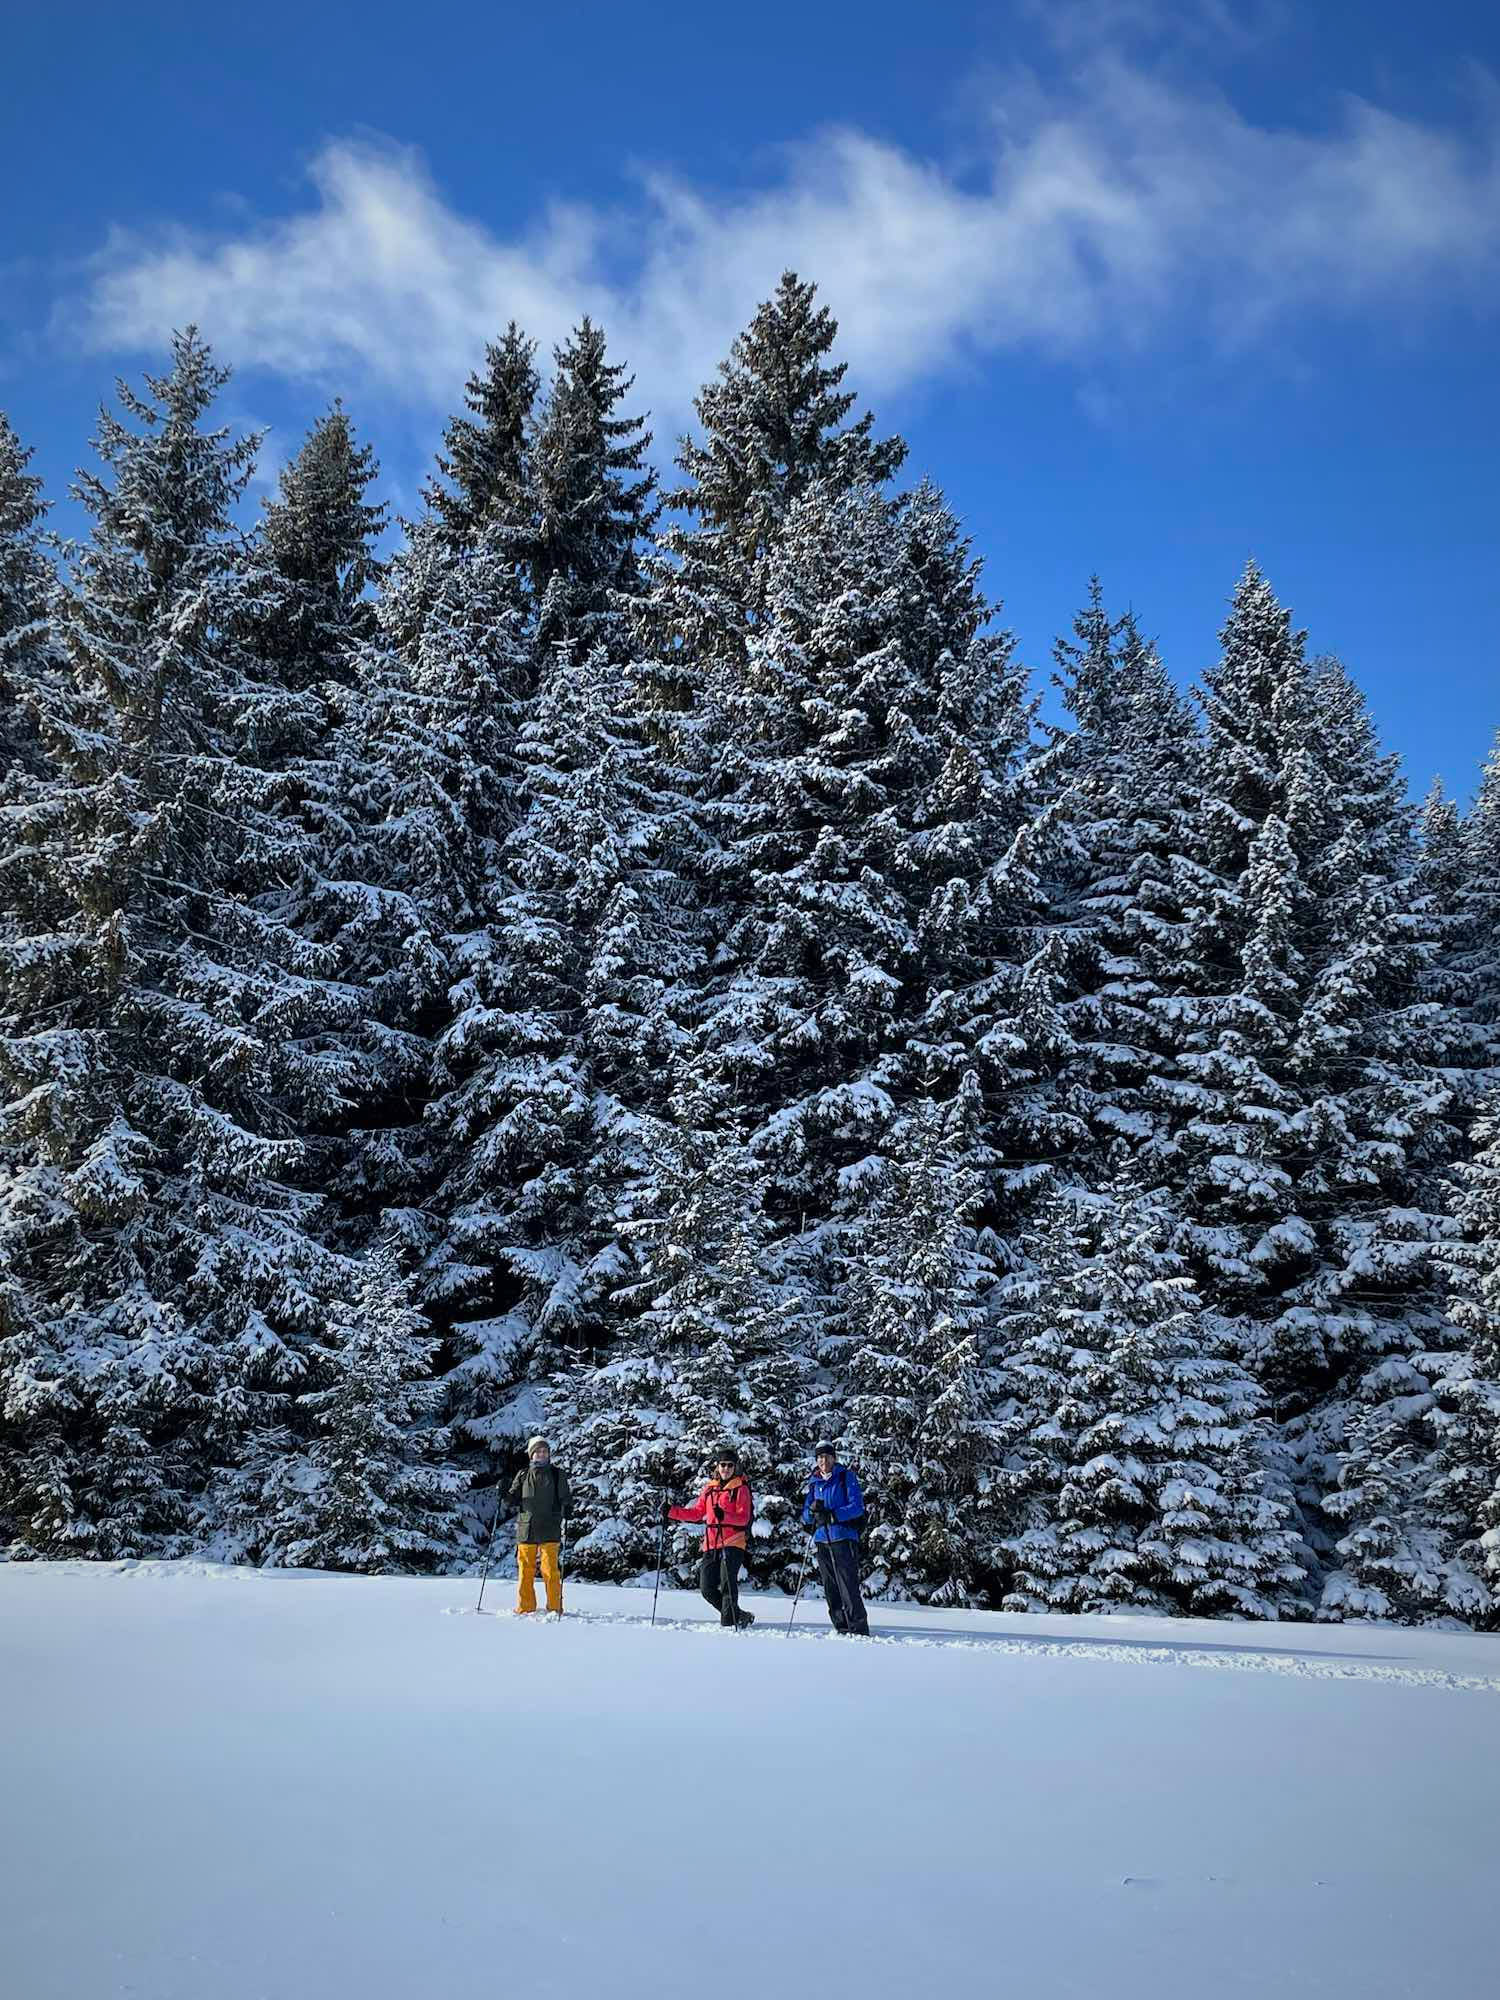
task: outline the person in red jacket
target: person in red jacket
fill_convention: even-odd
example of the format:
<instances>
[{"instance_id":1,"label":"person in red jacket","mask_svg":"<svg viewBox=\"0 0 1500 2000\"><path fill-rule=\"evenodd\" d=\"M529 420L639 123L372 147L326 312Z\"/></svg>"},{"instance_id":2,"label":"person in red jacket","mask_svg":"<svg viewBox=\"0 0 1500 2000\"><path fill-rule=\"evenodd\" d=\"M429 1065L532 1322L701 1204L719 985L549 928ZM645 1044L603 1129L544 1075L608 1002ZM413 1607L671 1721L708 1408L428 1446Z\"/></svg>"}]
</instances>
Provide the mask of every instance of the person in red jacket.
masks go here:
<instances>
[{"instance_id":1,"label":"person in red jacket","mask_svg":"<svg viewBox=\"0 0 1500 2000\"><path fill-rule=\"evenodd\" d=\"M672 1506L666 1510L671 1521L704 1523L700 1584L701 1595L719 1612L722 1627L744 1630L754 1623L753 1614L739 1609L738 1582L745 1555L753 1512L751 1491L739 1468L738 1456L732 1446L724 1445L716 1449L713 1474L697 1500L686 1506Z\"/></svg>"}]
</instances>

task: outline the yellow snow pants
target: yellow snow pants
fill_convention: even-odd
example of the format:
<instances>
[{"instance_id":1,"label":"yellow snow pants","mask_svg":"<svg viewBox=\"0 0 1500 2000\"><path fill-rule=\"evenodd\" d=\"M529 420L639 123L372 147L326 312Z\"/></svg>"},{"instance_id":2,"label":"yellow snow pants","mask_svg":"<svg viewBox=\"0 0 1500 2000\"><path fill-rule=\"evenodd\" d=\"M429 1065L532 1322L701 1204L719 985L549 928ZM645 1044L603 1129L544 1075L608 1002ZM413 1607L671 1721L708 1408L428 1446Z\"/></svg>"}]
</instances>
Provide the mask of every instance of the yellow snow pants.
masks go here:
<instances>
[{"instance_id":1,"label":"yellow snow pants","mask_svg":"<svg viewBox=\"0 0 1500 2000\"><path fill-rule=\"evenodd\" d=\"M559 1562L559 1541L517 1544L518 1570L518 1613L534 1613L537 1608L535 1581L539 1556L546 1591L547 1607L550 1612L562 1612L562 1583Z\"/></svg>"}]
</instances>

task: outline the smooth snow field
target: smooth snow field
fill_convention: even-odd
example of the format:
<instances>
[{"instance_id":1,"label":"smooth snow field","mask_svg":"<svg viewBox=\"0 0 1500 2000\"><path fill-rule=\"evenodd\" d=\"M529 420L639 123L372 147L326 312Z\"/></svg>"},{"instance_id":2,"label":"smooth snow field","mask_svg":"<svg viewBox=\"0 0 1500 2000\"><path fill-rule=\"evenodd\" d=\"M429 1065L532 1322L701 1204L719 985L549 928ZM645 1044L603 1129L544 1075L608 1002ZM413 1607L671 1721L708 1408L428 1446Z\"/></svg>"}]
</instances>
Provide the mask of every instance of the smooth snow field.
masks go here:
<instances>
[{"instance_id":1,"label":"smooth snow field","mask_svg":"<svg viewBox=\"0 0 1500 2000\"><path fill-rule=\"evenodd\" d=\"M1500 1639L1388 1629L1018 1617L873 1606L874 1641L838 1640L806 1599L788 1639L785 1599L745 1596L762 1621L743 1638L699 1623L700 1600L663 1592L663 1625L649 1629L650 1591L572 1587L561 1624L489 1615L513 1602L513 1580L493 1578L478 1618L473 1579L373 1580L192 1565L0 1565L0 1988L8 2000L495 2000L527 1989L562 1996L1015 1996L1017 2000L1220 2000L1220 1996L1335 1995L1354 2000L1490 2000L1497 1987L1494 1915L1500 1830Z\"/></svg>"}]
</instances>

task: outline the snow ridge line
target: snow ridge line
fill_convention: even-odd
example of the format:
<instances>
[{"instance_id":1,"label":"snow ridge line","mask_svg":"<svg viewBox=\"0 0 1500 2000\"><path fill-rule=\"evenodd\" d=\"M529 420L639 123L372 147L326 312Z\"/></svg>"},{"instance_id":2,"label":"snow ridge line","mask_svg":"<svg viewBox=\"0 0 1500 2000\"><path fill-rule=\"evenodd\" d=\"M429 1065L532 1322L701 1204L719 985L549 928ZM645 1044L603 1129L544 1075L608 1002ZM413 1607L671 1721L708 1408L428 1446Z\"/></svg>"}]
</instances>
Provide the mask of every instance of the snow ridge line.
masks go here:
<instances>
[{"instance_id":1,"label":"snow ridge line","mask_svg":"<svg viewBox=\"0 0 1500 2000\"><path fill-rule=\"evenodd\" d=\"M862 1649L909 1646L995 1653L1010 1657L1084 1658L1131 1665L1194 1667L1220 1671L1265 1673L1287 1677L1375 1682L1426 1688L1447 1692L1500 1694L1500 1676L1469 1676L1438 1669L1408 1668L1355 1661L1330 1661L1285 1654L1208 1650L1202 1647L1144 1644L1112 1644L1108 1641L973 1637L964 1635L897 1635L874 1632L866 1639L848 1640ZM728 1633L711 1621L657 1618L655 1627L704 1637L758 1641L774 1637L821 1643L841 1640L844 1635L764 1624L747 1633ZM568 1612L566 1623L595 1622L652 1630L649 1618L592 1612ZM450 1607L446 1615L474 1615L472 1607Z\"/></svg>"}]
</instances>

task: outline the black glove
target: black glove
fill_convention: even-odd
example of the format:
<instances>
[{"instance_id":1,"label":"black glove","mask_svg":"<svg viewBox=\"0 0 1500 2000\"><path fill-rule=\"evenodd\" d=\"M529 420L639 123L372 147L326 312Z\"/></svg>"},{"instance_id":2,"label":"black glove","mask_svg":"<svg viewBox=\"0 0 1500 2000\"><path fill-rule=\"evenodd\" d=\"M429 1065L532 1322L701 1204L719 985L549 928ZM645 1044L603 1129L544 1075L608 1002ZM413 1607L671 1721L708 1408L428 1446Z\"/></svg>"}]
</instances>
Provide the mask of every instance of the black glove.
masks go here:
<instances>
[{"instance_id":1,"label":"black glove","mask_svg":"<svg viewBox=\"0 0 1500 2000\"><path fill-rule=\"evenodd\" d=\"M826 1527L832 1525L834 1518L833 1513L826 1504L819 1502L814 1505L812 1511L812 1519L815 1527Z\"/></svg>"},{"instance_id":2,"label":"black glove","mask_svg":"<svg viewBox=\"0 0 1500 2000\"><path fill-rule=\"evenodd\" d=\"M673 1515L672 1503L668 1502L663 1504L661 1511L661 1518L664 1523L668 1525L672 1525L672 1513Z\"/></svg>"}]
</instances>

